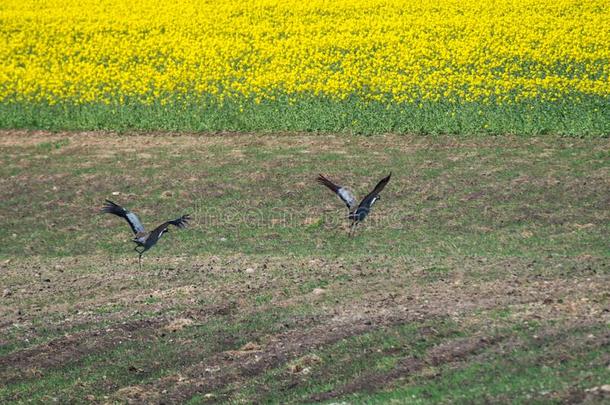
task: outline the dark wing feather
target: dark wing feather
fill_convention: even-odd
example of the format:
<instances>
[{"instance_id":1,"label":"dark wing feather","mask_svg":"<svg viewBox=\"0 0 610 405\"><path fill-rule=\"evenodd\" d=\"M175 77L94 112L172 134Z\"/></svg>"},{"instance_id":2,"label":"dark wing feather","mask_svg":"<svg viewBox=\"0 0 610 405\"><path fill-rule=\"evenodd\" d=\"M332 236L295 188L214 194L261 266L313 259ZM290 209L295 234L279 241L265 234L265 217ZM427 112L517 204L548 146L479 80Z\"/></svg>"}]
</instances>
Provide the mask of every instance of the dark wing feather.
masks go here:
<instances>
[{"instance_id":1,"label":"dark wing feather","mask_svg":"<svg viewBox=\"0 0 610 405\"><path fill-rule=\"evenodd\" d=\"M180 218L170 221L168 221L168 224L171 224L179 228L184 228L188 225L188 221L191 219L189 215L185 214L186 215L182 215Z\"/></svg>"},{"instance_id":2,"label":"dark wing feather","mask_svg":"<svg viewBox=\"0 0 610 405\"><path fill-rule=\"evenodd\" d=\"M341 187L337 185L325 177L321 174L319 174L316 180L319 183L326 186L327 187L332 191L336 193L337 193L340 188Z\"/></svg>"},{"instance_id":3,"label":"dark wing feather","mask_svg":"<svg viewBox=\"0 0 610 405\"><path fill-rule=\"evenodd\" d=\"M190 215L184 215L179 218L174 220L168 221L160 225L153 230L150 235L148 239L149 239L154 243L166 232L169 225L173 225L179 228L185 228L188 223L190 219Z\"/></svg>"},{"instance_id":4,"label":"dark wing feather","mask_svg":"<svg viewBox=\"0 0 610 405\"><path fill-rule=\"evenodd\" d=\"M373 191L372 191L366 196L363 199L359 205L359 207L370 203L373 199L375 197L382 191L389 181L391 177L391 172L389 175L378 182Z\"/></svg>"},{"instance_id":5,"label":"dark wing feather","mask_svg":"<svg viewBox=\"0 0 610 405\"><path fill-rule=\"evenodd\" d=\"M322 175L320 173L316 181L319 183L327 187L332 191L345 203L348 208L353 208L356 204L356 199L350 191L343 187L337 185Z\"/></svg>"},{"instance_id":6,"label":"dark wing feather","mask_svg":"<svg viewBox=\"0 0 610 405\"><path fill-rule=\"evenodd\" d=\"M107 199L106 202L101 211L103 213L108 213L116 215L125 219L129 224L134 234L145 232L145 229L137 215L130 211Z\"/></svg>"}]
</instances>

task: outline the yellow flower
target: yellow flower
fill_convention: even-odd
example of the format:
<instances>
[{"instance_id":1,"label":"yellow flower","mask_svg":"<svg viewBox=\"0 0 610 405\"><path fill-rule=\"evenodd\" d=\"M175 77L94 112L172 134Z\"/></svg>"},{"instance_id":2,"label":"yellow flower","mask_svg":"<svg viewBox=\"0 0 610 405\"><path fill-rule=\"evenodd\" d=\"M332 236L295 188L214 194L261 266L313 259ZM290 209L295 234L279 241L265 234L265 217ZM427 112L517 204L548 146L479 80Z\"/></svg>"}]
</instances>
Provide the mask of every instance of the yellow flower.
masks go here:
<instances>
[{"instance_id":1,"label":"yellow flower","mask_svg":"<svg viewBox=\"0 0 610 405\"><path fill-rule=\"evenodd\" d=\"M499 3L485 0L313 0L308 2L259 0L202 2L197 0L45 0L4 0L0 9L0 101L124 103L131 100L148 103L209 97L219 103L234 99L262 102L286 94L290 103L315 94L342 101L352 96L385 102L474 101L505 103L532 99L555 100L568 96L575 100L583 95L610 96L610 9L606 0L507 0Z\"/></svg>"}]
</instances>

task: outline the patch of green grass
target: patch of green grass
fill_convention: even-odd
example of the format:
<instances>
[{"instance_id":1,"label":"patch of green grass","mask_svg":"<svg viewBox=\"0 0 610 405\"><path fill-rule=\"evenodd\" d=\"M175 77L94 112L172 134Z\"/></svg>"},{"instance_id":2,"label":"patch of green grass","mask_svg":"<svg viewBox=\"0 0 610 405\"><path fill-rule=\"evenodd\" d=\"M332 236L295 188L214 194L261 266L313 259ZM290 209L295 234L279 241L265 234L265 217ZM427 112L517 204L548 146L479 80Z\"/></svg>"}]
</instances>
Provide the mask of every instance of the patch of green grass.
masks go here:
<instances>
[{"instance_id":1,"label":"patch of green grass","mask_svg":"<svg viewBox=\"0 0 610 405\"><path fill-rule=\"evenodd\" d=\"M45 142L41 143L36 146L40 151L45 152L50 152L54 150L57 150L65 146L69 145L69 139L64 139L54 142Z\"/></svg>"},{"instance_id":2,"label":"patch of green grass","mask_svg":"<svg viewBox=\"0 0 610 405\"><path fill-rule=\"evenodd\" d=\"M306 370L291 371L289 366L284 365L269 371L251 381L238 392L230 394L238 398L255 398L259 401L267 403L301 403L314 395L338 389L353 380L368 374L385 374L395 367L398 361L407 356L416 358L424 354L426 350L444 339L459 337L462 333L450 319L440 319L429 323L409 323L396 326L379 328L374 331L348 337L314 352L304 354L301 358L305 359L312 355L319 360L308 363L304 359ZM421 331L433 324L435 329L435 335L422 335Z\"/></svg>"},{"instance_id":3,"label":"patch of green grass","mask_svg":"<svg viewBox=\"0 0 610 405\"><path fill-rule=\"evenodd\" d=\"M98 307L94 311L98 314L107 314L120 311L125 308L122 305L118 304L109 304Z\"/></svg>"},{"instance_id":4,"label":"patch of green grass","mask_svg":"<svg viewBox=\"0 0 610 405\"><path fill-rule=\"evenodd\" d=\"M138 381L145 381L158 378L172 371L167 368L167 364L176 361L180 347L168 341L156 341L153 346L134 339L122 343L115 349L87 356L75 364L70 362L63 367L42 372L42 376L37 376L32 379L26 379L0 388L0 399L3 403L28 401L41 402L51 401L58 402L67 402L72 401L76 398L83 398L87 395L100 396L116 387L127 386ZM143 374L138 372L133 368L143 364L149 369Z\"/></svg>"},{"instance_id":5,"label":"patch of green grass","mask_svg":"<svg viewBox=\"0 0 610 405\"><path fill-rule=\"evenodd\" d=\"M204 323L187 327L176 332L141 330L136 331L131 334L117 338L116 347L106 348L80 358L69 358L56 366L15 382L0 387L0 402L5 403L14 401L19 402L27 398L32 401L46 401L50 400L64 402L91 395L98 397L114 393L119 388L155 380L163 376L175 373L182 367L197 363L212 353L227 350L236 350L245 344L262 336L276 333L290 326L297 317L307 314L311 310L304 306L292 308L268 308L262 311L245 314L229 321L222 316L218 316ZM188 353L188 357L183 357L184 353Z\"/></svg>"},{"instance_id":6,"label":"patch of green grass","mask_svg":"<svg viewBox=\"0 0 610 405\"><path fill-rule=\"evenodd\" d=\"M158 303L162 301L160 298L151 296L146 298L145 298L144 302L147 304L154 304Z\"/></svg>"},{"instance_id":7,"label":"patch of green grass","mask_svg":"<svg viewBox=\"0 0 610 405\"><path fill-rule=\"evenodd\" d=\"M269 303L273 298L274 297L270 294L260 294L255 297L255 301L257 305L263 305Z\"/></svg>"},{"instance_id":8,"label":"patch of green grass","mask_svg":"<svg viewBox=\"0 0 610 405\"><path fill-rule=\"evenodd\" d=\"M318 279L316 280L311 280L303 283L299 286L300 292L304 294L312 291L317 288L323 288L327 286L328 285L328 281L323 279Z\"/></svg>"},{"instance_id":9,"label":"patch of green grass","mask_svg":"<svg viewBox=\"0 0 610 405\"><path fill-rule=\"evenodd\" d=\"M604 347L588 350L577 349L579 354L564 355L555 351L551 344L547 346L530 345L514 351L510 354L494 355L483 360L476 360L459 367L442 367L437 378L431 379L414 376L406 387L385 389L377 393L357 394L344 397L343 400L374 404L396 401L406 401L413 404L452 403L468 403L482 400L486 402L549 403L570 401L571 392L577 390L581 393L586 389L604 384L610 375L602 359L605 352ZM565 356L564 360L558 361L552 356Z\"/></svg>"},{"instance_id":10,"label":"patch of green grass","mask_svg":"<svg viewBox=\"0 0 610 405\"><path fill-rule=\"evenodd\" d=\"M447 137L429 138L390 136L367 138L365 147L359 139L318 136L303 138L268 134L262 137L208 138L200 141L187 137L153 147L140 144L142 137L111 137L95 141L84 150L73 137L68 144L50 152L37 145L3 147L0 171L6 191L0 209L9 214L0 218L0 224L10 231L0 247L0 258L20 254L63 256L96 253L133 256L129 227L119 218L95 214L105 198L110 198L138 213L148 228L187 212L193 217L190 229L172 230L144 258L175 254L215 254L242 252L248 254L275 254L279 251L299 255L357 255L372 252L406 256L501 255L534 257L551 253L573 256L585 254L608 255L606 236L610 228L603 192L607 163L598 155L608 148L604 139L570 140L547 138L534 140L469 138L457 143ZM323 172L336 181L351 187L361 198L384 173L393 172L392 179L375 208L353 238L347 237L346 211L338 199L313 181L317 172ZM129 139L123 147L114 147L112 143Z\"/></svg>"},{"instance_id":11,"label":"patch of green grass","mask_svg":"<svg viewBox=\"0 0 610 405\"><path fill-rule=\"evenodd\" d=\"M449 134L465 135L470 134L498 135L508 133L527 135L534 135L551 133L574 136L597 136L610 134L610 110L607 98L582 95L554 102L533 100L504 105L476 103L422 102L400 104L379 102L366 102L354 97L341 101L336 101L322 97L300 97L296 104L284 97L258 104L251 100L232 100L221 104L205 98L190 102L178 101L174 103L145 105L130 100L121 105L92 104L74 105L68 102L54 105L8 102L0 104L0 128L20 128L62 130L120 130L221 131L303 131L371 134L380 133Z\"/></svg>"}]
</instances>

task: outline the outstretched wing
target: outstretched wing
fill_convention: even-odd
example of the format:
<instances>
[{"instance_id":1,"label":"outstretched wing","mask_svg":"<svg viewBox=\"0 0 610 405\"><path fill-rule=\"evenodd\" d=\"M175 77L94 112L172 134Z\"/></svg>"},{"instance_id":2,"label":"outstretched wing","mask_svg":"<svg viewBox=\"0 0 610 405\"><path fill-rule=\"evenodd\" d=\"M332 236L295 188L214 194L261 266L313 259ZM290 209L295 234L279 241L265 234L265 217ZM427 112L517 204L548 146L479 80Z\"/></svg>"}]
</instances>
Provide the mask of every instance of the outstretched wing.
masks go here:
<instances>
[{"instance_id":1,"label":"outstretched wing","mask_svg":"<svg viewBox=\"0 0 610 405\"><path fill-rule=\"evenodd\" d=\"M188 221L191 219L189 215L185 214L180 217L180 218L170 221L166 223L171 224L179 228L184 228L188 225Z\"/></svg>"},{"instance_id":2,"label":"outstretched wing","mask_svg":"<svg viewBox=\"0 0 610 405\"><path fill-rule=\"evenodd\" d=\"M332 191L337 194L340 199L344 202L349 209L352 209L356 204L356 199L350 191L343 187L337 185L325 177L321 174L319 174L318 178L315 180L319 183L327 187Z\"/></svg>"},{"instance_id":3,"label":"outstretched wing","mask_svg":"<svg viewBox=\"0 0 610 405\"><path fill-rule=\"evenodd\" d=\"M179 228L185 228L190 220L190 215L184 215L179 218L174 220L168 221L160 225L152 231L148 239L154 244L162 235L166 232L169 225L173 225Z\"/></svg>"},{"instance_id":4,"label":"outstretched wing","mask_svg":"<svg viewBox=\"0 0 610 405\"><path fill-rule=\"evenodd\" d=\"M129 224L134 234L145 232L145 229L137 215L130 211L107 199L106 202L101 211L103 213L108 213L116 215L125 219Z\"/></svg>"},{"instance_id":5,"label":"outstretched wing","mask_svg":"<svg viewBox=\"0 0 610 405\"><path fill-rule=\"evenodd\" d=\"M359 205L359 207L366 206L370 207L374 201L378 198L380 192L382 191L389 181L391 177L391 172L388 176L380 180L375 187L373 191L372 191L366 196L363 199Z\"/></svg>"}]
</instances>

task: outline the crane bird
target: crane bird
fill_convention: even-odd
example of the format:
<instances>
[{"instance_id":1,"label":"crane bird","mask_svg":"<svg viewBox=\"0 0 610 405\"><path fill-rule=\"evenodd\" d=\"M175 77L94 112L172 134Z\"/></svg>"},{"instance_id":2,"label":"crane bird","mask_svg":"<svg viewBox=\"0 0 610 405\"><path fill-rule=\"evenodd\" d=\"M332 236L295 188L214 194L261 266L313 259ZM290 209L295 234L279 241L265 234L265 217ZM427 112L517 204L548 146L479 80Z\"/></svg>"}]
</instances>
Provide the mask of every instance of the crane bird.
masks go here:
<instances>
[{"instance_id":1,"label":"crane bird","mask_svg":"<svg viewBox=\"0 0 610 405\"><path fill-rule=\"evenodd\" d=\"M357 225L366 218L375 202L380 199L379 193L382 191L391 178L391 172L388 176L380 180L372 191L362 199L360 203L356 206L356 200L352 193L345 187L337 185L325 177L320 173L317 179L317 182L325 186L335 193L346 205L348 209L348 219L352 221L350 229L350 236L354 234Z\"/></svg>"},{"instance_id":2,"label":"crane bird","mask_svg":"<svg viewBox=\"0 0 610 405\"><path fill-rule=\"evenodd\" d=\"M190 219L189 215L183 215L179 218L169 221L163 223L150 232L146 232L144 227L137 215L132 212L109 200L106 201L100 213L108 213L113 214L125 219L130 226L135 236L132 240L136 245L134 249L139 255L139 265L141 270L141 258L144 253L155 245L164 233L168 232L169 225L173 225L179 228L184 228Z\"/></svg>"}]
</instances>

